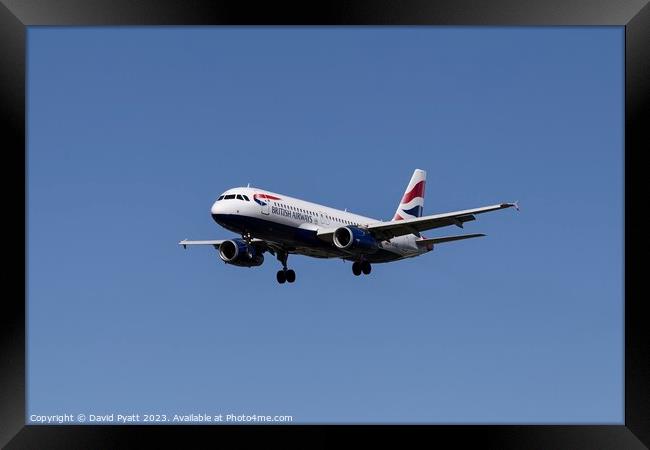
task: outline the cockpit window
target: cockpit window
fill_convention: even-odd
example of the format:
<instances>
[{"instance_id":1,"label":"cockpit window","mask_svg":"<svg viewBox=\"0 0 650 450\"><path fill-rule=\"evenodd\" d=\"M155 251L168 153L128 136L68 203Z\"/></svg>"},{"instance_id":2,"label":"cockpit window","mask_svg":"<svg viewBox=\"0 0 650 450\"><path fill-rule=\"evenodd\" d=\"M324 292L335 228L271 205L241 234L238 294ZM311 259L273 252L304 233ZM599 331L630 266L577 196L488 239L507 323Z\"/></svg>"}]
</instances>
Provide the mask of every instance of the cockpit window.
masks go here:
<instances>
[{"instance_id":1,"label":"cockpit window","mask_svg":"<svg viewBox=\"0 0 650 450\"><path fill-rule=\"evenodd\" d=\"M226 195L221 195L217 200L217 201L221 200L225 200L236 199L244 201L250 201L248 197L246 195L242 194L230 194Z\"/></svg>"}]
</instances>

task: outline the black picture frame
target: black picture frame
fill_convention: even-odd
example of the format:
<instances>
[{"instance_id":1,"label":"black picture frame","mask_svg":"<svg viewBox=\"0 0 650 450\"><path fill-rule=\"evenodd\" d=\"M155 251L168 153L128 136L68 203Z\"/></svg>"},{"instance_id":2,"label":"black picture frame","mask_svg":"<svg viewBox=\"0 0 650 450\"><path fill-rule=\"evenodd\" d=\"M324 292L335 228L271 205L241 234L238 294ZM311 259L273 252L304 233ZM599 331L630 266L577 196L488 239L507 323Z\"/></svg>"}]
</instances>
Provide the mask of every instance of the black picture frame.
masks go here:
<instances>
[{"instance_id":1,"label":"black picture frame","mask_svg":"<svg viewBox=\"0 0 650 450\"><path fill-rule=\"evenodd\" d=\"M143 446L155 438L170 442L201 438L222 443L223 433L231 434L240 447L247 444L251 430L265 437L286 437L285 430L299 429L308 433L303 445L322 444L332 437L332 444L348 438L352 427L346 426L150 426L47 426L25 425L26 350L25 305L27 284L26 199L25 161L26 141L25 109L26 27L40 25L63 26L150 25L412 25L573 26L614 25L625 26L625 206L625 263L630 270L642 247L637 226L644 221L635 217L640 205L648 204L636 187L642 165L640 155L649 142L648 125L643 119L648 111L650 72L650 7L647 0L607 2L592 0L497 0L486 2L467 0L428 1L424 0L380 1L280 2L252 4L234 1L106 0L62 0L50 2L35 0L3 0L0 6L0 107L2 114L5 172L3 182L5 226L16 228L5 234L5 254L21 254L22 267L11 258L2 273L3 285L22 284L15 295L5 290L2 308L0 375L0 445L10 448L98 448ZM648 333L645 326L647 308L635 273L628 269L625 273L625 419L622 425L490 425L359 426L354 429L383 440L388 430L394 438L410 438L416 431L430 443L451 439L455 446L480 443L482 447L506 449L595 448L623 449L650 446L650 358ZM606 211L591 211L586 220L594 220ZM15 194L22 173L23 199ZM585 220L583 212L577 212L576 217L557 220ZM22 210L25 222L14 220ZM22 236L23 248L19 250L18 236ZM618 235L602 239L620 239Z\"/></svg>"}]
</instances>

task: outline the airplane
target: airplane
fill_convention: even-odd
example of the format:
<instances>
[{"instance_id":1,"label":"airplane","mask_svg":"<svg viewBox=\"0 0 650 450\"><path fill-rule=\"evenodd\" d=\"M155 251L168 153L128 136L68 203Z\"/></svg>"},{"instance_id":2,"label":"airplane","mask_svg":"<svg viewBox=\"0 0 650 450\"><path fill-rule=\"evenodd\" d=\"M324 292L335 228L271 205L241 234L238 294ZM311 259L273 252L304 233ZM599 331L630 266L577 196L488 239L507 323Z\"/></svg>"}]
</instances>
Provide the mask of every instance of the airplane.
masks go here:
<instances>
[{"instance_id":1,"label":"airplane","mask_svg":"<svg viewBox=\"0 0 650 450\"><path fill-rule=\"evenodd\" d=\"M282 265L276 276L278 283L293 283L296 278L295 271L288 268L287 261L290 254L303 255L318 258L338 258L353 262L352 271L355 276L370 274L373 263L384 263L419 256L429 252L438 244L486 236L480 233L429 238L422 235L423 231L449 226L463 227L463 223L475 220L475 215L512 207L519 210L519 203L503 203L471 209L432 215L422 216L426 181L426 171L416 168L391 221L382 221L284 195L249 186L229 189L219 196L211 207L211 216L216 223L229 230L239 234L241 238L221 240L183 240L178 243L184 247L195 245L211 245L217 250L221 259L227 264L244 267L261 266L266 251L275 256Z\"/></svg>"}]
</instances>

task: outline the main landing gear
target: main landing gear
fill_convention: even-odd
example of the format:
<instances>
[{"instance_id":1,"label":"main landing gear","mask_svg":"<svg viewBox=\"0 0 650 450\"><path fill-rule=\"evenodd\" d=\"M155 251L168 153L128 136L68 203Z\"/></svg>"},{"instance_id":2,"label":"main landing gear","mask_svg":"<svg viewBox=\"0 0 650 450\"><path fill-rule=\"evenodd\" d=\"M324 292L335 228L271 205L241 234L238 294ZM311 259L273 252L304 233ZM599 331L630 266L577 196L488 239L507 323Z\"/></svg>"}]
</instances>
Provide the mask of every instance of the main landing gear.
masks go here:
<instances>
[{"instance_id":1,"label":"main landing gear","mask_svg":"<svg viewBox=\"0 0 650 450\"><path fill-rule=\"evenodd\" d=\"M352 268L353 274L358 277L363 271L363 274L367 275L371 273L371 264L367 261L357 261L353 263Z\"/></svg>"},{"instance_id":2,"label":"main landing gear","mask_svg":"<svg viewBox=\"0 0 650 450\"><path fill-rule=\"evenodd\" d=\"M277 259L281 262L283 266L282 270L278 271L276 276L278 283L282 284L286 282L291 283L295 282L296 276L294 270L287 269L287 265L288 253L284 252L277 252Z\"/></svg>"},{"instance_id":3,"label":"main landing gear","mask_svg":"<svg viewBox=\"0 0 650 450\"><path fill-rule=\"evenodd\" d=\"M289 270L283 269L279 271L278 271L276 276L279 283L282 284L285 282L292 283L294 282L296 277L295 274L294 270L290 269Z\"/></svg>"}]
</instances>

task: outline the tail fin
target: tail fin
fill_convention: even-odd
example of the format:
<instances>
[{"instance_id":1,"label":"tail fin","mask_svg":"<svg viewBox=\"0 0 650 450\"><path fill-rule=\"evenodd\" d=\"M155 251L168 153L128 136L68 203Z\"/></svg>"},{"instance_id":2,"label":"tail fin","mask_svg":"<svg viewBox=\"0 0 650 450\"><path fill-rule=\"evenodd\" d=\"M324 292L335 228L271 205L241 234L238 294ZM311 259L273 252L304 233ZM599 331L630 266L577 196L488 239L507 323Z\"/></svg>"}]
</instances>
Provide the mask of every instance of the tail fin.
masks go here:
<instances>
[{"instance_id":1,"label":"tail fin","mask_svg":"<svg viewBox=\"0 0 650 450\"><path fill-rule=\"evenodd\" d=\"M400 220L413 218L422 216L424 199L426 176L426 172L420 169L416 169L413 174L397 209L393 218L393 220Z\"/></svg>"}]
</instances>

